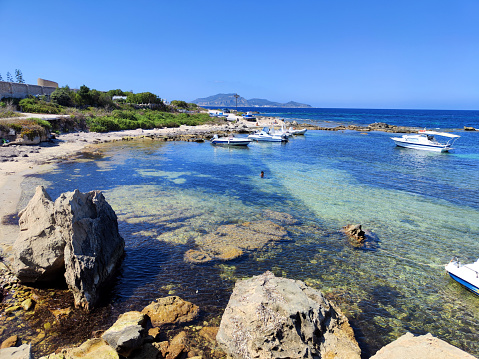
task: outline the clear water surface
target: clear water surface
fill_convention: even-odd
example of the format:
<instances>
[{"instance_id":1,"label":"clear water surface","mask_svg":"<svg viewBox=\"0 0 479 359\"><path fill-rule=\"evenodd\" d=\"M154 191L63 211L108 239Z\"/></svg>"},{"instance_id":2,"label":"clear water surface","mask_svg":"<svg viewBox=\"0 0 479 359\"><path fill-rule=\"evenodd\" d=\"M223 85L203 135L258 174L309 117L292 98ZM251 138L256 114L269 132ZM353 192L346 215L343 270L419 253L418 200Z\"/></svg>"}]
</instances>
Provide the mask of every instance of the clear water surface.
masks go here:
<instances>
[{"instance_id":1,"label":"clear water surface","mask_svg":"<svg viewBox=\"0 0 479 359\"><path fill-rule=\"evenodd\" d=\"M236 280L272 270L276 275L301 280L320 290L336 302L350 319L365 356L372 355L381 347L408 331L418 334L430 333L479 357L479 298L463 289L446 275L444 266L455 254L465 261L475 261L479 256L479 132L462 132L454 153L432 153L395 147L390 134L379 132L364 134L353 132L308 131L306 136L299 136L286 143L253 143L247 148L223 148L201 143L140 141L99 145L101 156L58 165L54 171L29 178L24 184L26 200L31 194L33 184L44 183L53 199L63 192L78 189L82 191L101 189L118 215L120 230L126 241L126 256L112 296L113 305L119 313L127 309L140 309L154 299L173 293L199 305L207 316L219 316L224 310ZM195 238L215 230L222 224L247 222L261 219L265 210L289 213L299 221L295 225L286 225L289 239L246 254L237 260L196 265L184 262L184 253L195 246ZM365 247L356 247L339 231L344 225L358 223L372 233ZM377 116L373 122L389 122ZM265 178L260 178L260 171L265 171ZM456 122L451 128L461 128Z\"/></svg>"}]
</instances>

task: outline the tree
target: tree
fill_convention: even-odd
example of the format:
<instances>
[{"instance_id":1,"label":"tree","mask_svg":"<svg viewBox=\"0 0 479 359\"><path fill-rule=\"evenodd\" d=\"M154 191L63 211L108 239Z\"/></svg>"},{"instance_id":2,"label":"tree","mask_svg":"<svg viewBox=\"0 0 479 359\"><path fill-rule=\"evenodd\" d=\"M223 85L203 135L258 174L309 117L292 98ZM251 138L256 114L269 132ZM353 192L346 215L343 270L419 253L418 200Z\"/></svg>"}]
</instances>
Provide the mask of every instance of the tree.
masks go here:
<instances>
[{"instance_id":1,"label":"tree","mask_svg":"<svg viewBox=\"0 0 479 359\"><path fill-rule=\"evenodd\" d=\"M7 75L7 82L14 82L11 74L9 73L11 72L7 72L6 77Z\"/></svg>"},{"instance_id":2,"label":"tree","mask_svg":"<svg viewBox=\"0 0 479 359\"><path fill-rule=\"evenodd\" d=\"M3 79L0 73L0 81L3 81Z\"/></svg>"},{"instance_id":3,"label":"tree","mask_svg":"<svg viewBox=\"0 0 479 359\"><path fill-rule=\"evenodd\" d=\"M23 78L22 72L18 69L15 69L15 75L17 82L17 83L24 84L25 82Z\"/></svg>"},{"instance_id":4,"label":"tree","mask_svg":"<svg viewBox=\"0 0 479 359\"><path fill-rule=\"evenodd\" d=\"M172 102L171 100L171 105L175 106L179 108L187 109L189 108L189 104L184 101L178 100L173 100Z\"/></svg>"},{"instance_id":5,"label":"tree","mask_svg":"<svg viewBox=\"0 0 479 359\"><path fill-rule=\"evenodd\" d=\"M73 104L72 94L74 94L67 85L66 87L58 88L52 93L50 97L52 102L62 106L72 106Z\"/></svg>"},{"instance_id":6,"label":"tree","mask_svg":"<svg viewBox=\"0 0 479 359\"><path fill-rule=\"evenodd\" d=\"M86 85L82 85L77 93L77 94L80 98L80 102L79 105L92 105L92 96L90 92L90 90Z\"/></svg>"}]
</instances>

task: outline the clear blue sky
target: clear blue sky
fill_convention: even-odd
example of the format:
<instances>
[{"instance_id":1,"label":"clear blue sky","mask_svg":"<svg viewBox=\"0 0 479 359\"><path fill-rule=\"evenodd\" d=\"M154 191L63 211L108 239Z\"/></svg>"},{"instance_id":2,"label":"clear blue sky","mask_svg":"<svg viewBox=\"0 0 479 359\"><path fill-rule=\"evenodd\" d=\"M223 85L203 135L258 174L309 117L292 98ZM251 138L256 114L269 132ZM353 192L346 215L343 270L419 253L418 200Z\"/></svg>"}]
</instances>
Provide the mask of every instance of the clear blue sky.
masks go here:
<instances>
[{"instance_id":1,"label":"clear blue sky","mask_svg":"<svg viewBox=\"0 0 479 359\"><path fill-rule=\"evenodd\" d=\"M35 83L38 77L76 88L82 85L104 91L117 88L137 92L150 91L168 100L179 99L189 101L214 94L236 92L246 98L264 98L279 102L296 101L310 104L315 107L455 109L479 109L479 0L407 0L397 1L375 0L249 1L208 0L146 1L71 0L45 1L0 0L0 73L5 81L7 70L13 75L16 68L20 69L27 83Z\"/></svg>"}]
</instances>

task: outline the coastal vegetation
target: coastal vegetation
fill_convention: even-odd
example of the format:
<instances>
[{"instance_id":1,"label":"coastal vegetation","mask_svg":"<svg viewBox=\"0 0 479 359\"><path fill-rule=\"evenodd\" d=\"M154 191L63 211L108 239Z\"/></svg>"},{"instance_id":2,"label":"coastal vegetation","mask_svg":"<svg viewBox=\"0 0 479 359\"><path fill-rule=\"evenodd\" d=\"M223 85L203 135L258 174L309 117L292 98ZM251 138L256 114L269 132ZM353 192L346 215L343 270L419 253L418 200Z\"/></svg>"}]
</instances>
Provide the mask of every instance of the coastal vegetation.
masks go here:
<instances>
[{"instance_id":1,"label":"coastal vegetation","mask_svg":"<svg viewBox=\"0 0 479 359\"><path fill-rule=\"evenodd\" d=\"M150 92L133 93L116 89L102 92L83 85L77 90L73 90L66 86L56 89L50 96L30 97L23 99L6 99L1 103L0 118L12 118L18 116L17 109L23 112L39 114L47 114L70 115L57 120L49 129L30 119L15 121L3 122L3 128L9 127L15 129L17 133L21 133L24 129L16 130L19 125L26 127L25 132L33 126L37 126L58 132L69 132L79 130L97 132L104 132L137 129L148 129L170 127L178 127L182 125L200 125L214 121L205 113L201 113L198 105L179 100L175 100L168 104L157 95Z\"/></svg>"}]
</instances>

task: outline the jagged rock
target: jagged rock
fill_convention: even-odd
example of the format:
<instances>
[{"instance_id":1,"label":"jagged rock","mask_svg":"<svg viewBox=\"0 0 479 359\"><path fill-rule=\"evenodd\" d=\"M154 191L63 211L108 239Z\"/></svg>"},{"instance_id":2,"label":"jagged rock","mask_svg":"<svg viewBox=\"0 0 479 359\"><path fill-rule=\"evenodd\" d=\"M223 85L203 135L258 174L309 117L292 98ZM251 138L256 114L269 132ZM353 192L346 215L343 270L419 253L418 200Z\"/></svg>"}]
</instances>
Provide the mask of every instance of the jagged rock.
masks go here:
<instances>
[{"instance_id":1,"label":"jagged rock","mask_svg":"<svg viewBox=\"0 0 479 359\"><path fill-rule=\"evenodd\" d=\"M13 347L2 349L0 349L0 359L33 359L33 357L31 353L31 345L29 344L24 344L19 347Z\"/></svg>"},{"instance_id":2,"label":"jagged rock","mask_svg":"<svg viewBox=\"0 0 479 359\"><path fill-rule=\"evenodd\" d=\"M97 303L100 291L112 276L124 253L124 240L119 234L116 214L107 202L100 191L93 191L86 193L82 193L77 190L73 192L64 193L53 203L43 187L37 187L35 194L25 209L20 212L20 226L21 232L13 247L14 252L13 271L22 282L53 282L63 273L67 284L73 293L76 306L89 309Z\"/></svg>"},{"instance_id":3,"label":"jagged rock","mask_svg":"<svg viewBox=\"0 0 479 359\"><path fill-rule=\"evenodd\" d=\"M199 311L199 307L176 296L170 296L168 297L160 298L153 302L152 302L141 311L150 317L152 325L156 327L166 324L172 324L188 322L194 320L198 315Z\"/></svg>"},{"instance_id":4,"label":"jagged rock","mask_svg":"<svg viewBox=\"0 0 479 359\"><path fill-rule=\"evenodd\" d=\"M146 333L146 315L136 311L132 311L120 315L117 321L107 330L103 333L102 338L104 340L122 356L129 357L132 352L143 344Z\"/></svg>"},{"instance_id":5,"label":"jagged rock","mask_svg":"<svg viewBox=\"0 0 479 359\"><path fill-rule=\"evenodd\" d=\"M362 243L365 241L366 237L366 233L362 230L362 226L359 224L355 224L357 225L348 225L344 227L343 226L343 231L350 237L356 240L357 242Z\"/></svg>"},{"instance_id":6,"label":"jagged rock","mask_svg":"<svg viewBox=\"0 0 479 359\"><path fill-rule=\"evenodd\" d=\"M64 256L65 240L61 228L55 226L54 203L50 197L42 186L38 186L33 197L28 204L26 208L19 212L19 221L20 233L13 246L14 261L12 269L16 276L24 283L44 282L54 281L63 275L64 271Z\"/></svg>"},{"instance_id":7,"label":"jagged rock","mask_svg":"<svg viewBox=\"0 0 479 359\"><path fill-rule=\"evenodd\" d=\"M307 286L303 282L276 277L271 272L267 272L262 275L245 280L237 282L221 321L220 327L216 340L227 354L234 358L326 358L349 359L360 358L360 349L354 337L353 331L344 315L324 298L321 292Z\"/></svg>"},{"instance_id":8,"label":"jagged rock","mask_svg":"<svg viewBox=\"0 0 479 359\"><path fill-rule=\"evenodd\" d=\"M218 333L219 327L204 327L199 331L199 335L206 339L208 341L214 343L216 342L216 337Z\"/></svg>"},{"instance_id":9,"label":"jagged rock","mask_svg":"<svg viewBox=\"0 0 479 359\"><path fill-rule=\"evenodd\" d=\"M415 336L411 333L407 333L379 350L371 359L471 359L476 358L471 355L455 347L440 339L433 337L430 333L420 336Z\"/></svg>"}]
</instances>

